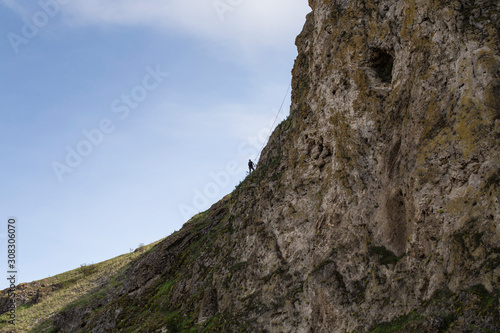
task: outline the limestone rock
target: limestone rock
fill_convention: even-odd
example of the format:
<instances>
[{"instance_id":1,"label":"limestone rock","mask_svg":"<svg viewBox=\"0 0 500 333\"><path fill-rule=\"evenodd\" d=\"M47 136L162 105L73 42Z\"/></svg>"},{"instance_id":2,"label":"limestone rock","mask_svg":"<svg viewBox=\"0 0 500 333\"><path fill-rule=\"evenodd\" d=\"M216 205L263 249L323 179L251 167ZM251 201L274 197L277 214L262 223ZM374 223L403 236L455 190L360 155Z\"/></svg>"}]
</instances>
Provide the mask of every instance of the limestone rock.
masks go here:
<instances>
[{"instance_id":1,"label":"limestone rock","mask_svg":"<svg viewBox=\"0 0 500 333\"><path fill-rule=\"evenodd\" d=\"M54 316L55 327L62 332L72 331L75 315L87 332L142 331L182 331L190 328L208 332L369 332L379 327L398 332L479 332L500 330L499 295L500 245L500 159L499 152L500 90L500 2L488 0L457 1L427 0L309 0L312 12L296 42L299 52L293 71L291 116L275 130L257 168L230 196L226 197L208 211L192 219L182 229L136 261L101 298Z\"/></svg>"}]
</instances>

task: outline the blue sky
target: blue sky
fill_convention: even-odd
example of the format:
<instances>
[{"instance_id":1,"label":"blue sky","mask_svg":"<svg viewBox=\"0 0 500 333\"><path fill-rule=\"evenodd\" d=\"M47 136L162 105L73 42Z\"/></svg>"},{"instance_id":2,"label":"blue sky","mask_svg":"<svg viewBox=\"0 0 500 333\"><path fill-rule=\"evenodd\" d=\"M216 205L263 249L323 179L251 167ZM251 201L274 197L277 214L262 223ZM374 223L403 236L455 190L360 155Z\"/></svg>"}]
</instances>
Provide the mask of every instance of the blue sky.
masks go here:
<instances>
[{"instance_id":1,"label":"blue sky","mask_svg":"<svg viewBox=\"0 0 500 333\"><path fill-rule=\"evenodd\" d=\"M7 256L5 233L9 215L18 218L18 244L19 282L29 282L79 267L83 263L99 262L160 239L179 229L191 214L205 209L228 193L245 177L247 159L254 158L274 119L291 80L291 71L296 53L294 42L309 11L306 0L276 0L271 4L263 0L120 0L44 0L38 1L0 0L0 53L2 57L0 64L0 144L2 148L2 161L0 165L1 203L4 227L0 258L5 273ZM289 93L280 120L288 116Z\"/></svg>"}]
</instances>

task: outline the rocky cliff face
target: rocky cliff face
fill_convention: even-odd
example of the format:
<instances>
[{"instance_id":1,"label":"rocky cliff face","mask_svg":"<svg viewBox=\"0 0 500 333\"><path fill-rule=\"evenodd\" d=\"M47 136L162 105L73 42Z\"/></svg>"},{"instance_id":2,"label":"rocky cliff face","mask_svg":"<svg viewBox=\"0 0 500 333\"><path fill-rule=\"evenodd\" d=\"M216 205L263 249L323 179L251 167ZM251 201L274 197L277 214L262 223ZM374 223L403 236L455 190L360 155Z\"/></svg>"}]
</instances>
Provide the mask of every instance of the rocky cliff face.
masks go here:
<instances>
[{"instance_id":1,"label":"rocky cliff face","mask_svg":"<svg viewBox=\"0 0 500 333\"><path fill-rule=\"evenodd\" d=\"M309 0L312 11L297 41L298 55L293 72L292 115L275 130L256 170L232 193L135 262L103 290L50 319L57 331L110 332L114 331L167 332L188 331L221 332L492 332L500 330L499 295L500 261L500 149L500 3L496 0L447 1L439 0L380 1L342 0Z\"/></svg>"}]
</instances>

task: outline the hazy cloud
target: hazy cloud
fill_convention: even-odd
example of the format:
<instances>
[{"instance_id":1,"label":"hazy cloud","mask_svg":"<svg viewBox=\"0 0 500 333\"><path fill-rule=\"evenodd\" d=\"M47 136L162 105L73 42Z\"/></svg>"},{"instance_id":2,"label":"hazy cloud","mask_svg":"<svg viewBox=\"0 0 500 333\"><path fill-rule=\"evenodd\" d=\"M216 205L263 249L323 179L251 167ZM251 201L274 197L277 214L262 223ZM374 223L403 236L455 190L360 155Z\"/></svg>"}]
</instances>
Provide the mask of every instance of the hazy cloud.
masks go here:
<instances>
[{"instance_id":1,"label":"hazy cloud","mask_svg":"<svg viewBox=\"0 0 500 333\"><path fill-rule=\"evenodd\" d=\"M22 6L22 1L10 0L0 0L0 4L1 4L15 12L16 12L21 15L25 15L26 12L25 7Z\"/></svg>"},{"instance_id":2,"label":"hazy cloud","mask_svg":"<svg viewBox=\"0 0 500 333\"><path fill-rule=\"evenodd\" d=\"M272 2L265 0L144 0L73 0L66 6L72 22L83 24L107 24L140 25L169 30L186 32L204 38L210 38L225 39L245 45L252 44L271 44L280 43L280 37L296 34L304 22L304 18L309 10L306 0L276 0Z\"/></svg>"}]
</instances>

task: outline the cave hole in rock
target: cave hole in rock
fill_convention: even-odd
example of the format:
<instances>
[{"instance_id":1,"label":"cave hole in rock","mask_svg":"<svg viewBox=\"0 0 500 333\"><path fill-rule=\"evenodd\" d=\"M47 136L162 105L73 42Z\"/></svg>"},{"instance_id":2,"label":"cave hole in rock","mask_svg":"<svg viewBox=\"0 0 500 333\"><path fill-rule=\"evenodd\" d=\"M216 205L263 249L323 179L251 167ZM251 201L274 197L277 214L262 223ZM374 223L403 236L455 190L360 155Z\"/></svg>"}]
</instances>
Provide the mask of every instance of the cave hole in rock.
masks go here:
<instances>
[{"instance_id":1,"label":"cave hole in rock","mask_svg":"<svg viewBox=\"0 0 500 333\"><path fill-rule=\"evenodd\" d=\"M387 83L391 83L392 79L392 75L394 60L393 56L387 51L377 48L371 49L371 54L370 65L375 71L378 77L382 82Z\"/></svg>"}]
</instances>

